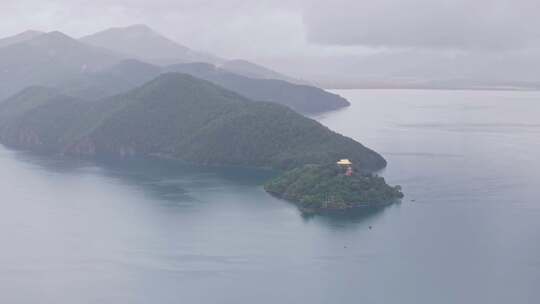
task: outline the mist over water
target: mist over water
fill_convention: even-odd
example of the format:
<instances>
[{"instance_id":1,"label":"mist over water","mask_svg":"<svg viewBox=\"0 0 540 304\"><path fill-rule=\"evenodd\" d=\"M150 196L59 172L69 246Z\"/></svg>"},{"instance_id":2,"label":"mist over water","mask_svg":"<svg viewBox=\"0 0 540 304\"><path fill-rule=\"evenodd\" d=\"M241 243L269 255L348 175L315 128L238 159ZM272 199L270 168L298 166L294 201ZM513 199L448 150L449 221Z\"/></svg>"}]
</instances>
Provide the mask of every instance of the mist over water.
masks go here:
<instances>
[{"instance_id":1,"label":"mist over water","mask_svg":"<svg viewBox=\"0 0 540 304\"><path fill-rule=\"evenodd\" d=\"M4 303L385 303L535 303L540 301L540 207L538 200L540 180L540 92L353 90L337 92L351 100L352 107L316 118L332 129L354 138L384 155L390 164L383 174L391 184L402 184L406 197L401 204L345 218L303 217L294 205L272 198L263 191L262 184L273 172L246 169L193 167L161 161L96 162L44 157L0 147L0 243L0 301Z\"/></svg>"}]
</instances>

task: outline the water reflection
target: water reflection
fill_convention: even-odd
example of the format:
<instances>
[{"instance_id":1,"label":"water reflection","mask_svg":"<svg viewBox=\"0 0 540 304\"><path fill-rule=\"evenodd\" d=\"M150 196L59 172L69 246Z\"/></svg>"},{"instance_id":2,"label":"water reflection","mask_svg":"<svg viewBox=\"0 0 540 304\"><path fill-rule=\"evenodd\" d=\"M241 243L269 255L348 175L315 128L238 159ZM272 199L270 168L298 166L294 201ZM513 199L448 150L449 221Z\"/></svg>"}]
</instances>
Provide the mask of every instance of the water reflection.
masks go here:
<instances>
[{"instance_id":1,"label":"water reflection","mask_svg":"<svg viewBox=\"0 0 540 304\"><path fill-rule=\"evenodd\" d=\"M387 156L390 165L383 173L391 184L402 184L407 196L403 203L378 210L365 210L349 218L326 216L303 216L294 205L266 194L261 186L266 177L249 171L212 168L191 168L169 163L82 161L40 156L0 149L0 226L0 303L9 303L149 303L327 303L539 303L540 210L537 198L540 181L540 143L537 139L540 93L506 92L386 91L362 90L343 92L354 103L350 109L328 115L323 122L334 130L353 137ZM456 129L475 129L483 132L447 132ZM465 104L484 109L471 111ZM399 127L412 124L424 127ZM491 127L500 122L504 127Z\"/></svg>"},{"instance_id":2,"label":"water reflection","mask_svg":"<svg viewBox=\"0 0 540 304\"><path fill-rule=\"evenodd\" d=\"M323 214L307 213L300 210L299 213L305 223L310 223L323 224L339 230L345 229L370 228L370 223L374 223L378 218L382 216L385 210L399 204L398 202L397 204L375 207L359 208L351 211L343 212L332 212Z\"/></svg>"},{"instance_id":3,"label":"water reflection","mask_svg":"<svg viewBox=\"0 0 540 304\"><path fill-rule=\"evenodd\" d=\"M251 168L198 166L188 164L173 160L155 159L122 159L105 158L90 160L56 156L41 155L32 152L7 150L18 160L50 173L70 175L92 174L102 176L140 189L152 198L162 201L167 201L179 206L183 203L202 203L201 199L192 193L227 193L234 189L241 191L247 189L260 189L265 182L279 173L275 171ZM306 223L318 223L337 228L354 227L370 218L375 218L384 211L387 207L363 208L352 211L321 214L312 214L304 212L293 203L282 201L260 192L265 198L288 206L297 210L298 216ZM255 200L261 200L261 197L251 197Z\"/></svg>"}]
</instances>

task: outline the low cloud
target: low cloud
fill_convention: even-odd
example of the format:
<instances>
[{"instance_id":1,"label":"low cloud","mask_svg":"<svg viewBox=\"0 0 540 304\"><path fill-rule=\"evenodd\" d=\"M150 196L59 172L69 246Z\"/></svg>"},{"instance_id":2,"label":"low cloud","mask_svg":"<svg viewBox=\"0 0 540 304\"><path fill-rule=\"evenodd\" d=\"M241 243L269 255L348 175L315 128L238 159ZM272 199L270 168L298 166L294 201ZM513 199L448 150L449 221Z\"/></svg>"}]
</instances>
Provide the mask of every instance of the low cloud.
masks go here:
<instances>
[{"instance_id":1,"label":"low cloud","mask_svg":"<svg viewBox=\"0 0 540 304\"><path fill-rule=\"evenodd\" d=\"M537 0L381 0L373 1L339 0L330 1L316 0L305 9L304 20L309 41L320 44L339 45L362 45L371 47L404 48L411 47L466 50L475 49L495 50L523 48L540 43L540 20L537 16Z\"/></svg>"},{"instance_id":2,"label":"low cloud","mask_svg":"<svg viewBox=\"0 0 540 304\"><path fill-rule=\"evenodd\" d=\"M405 71L411 71L407 76L429 77L442 75L453 67L466 67L475 61L474 75L483 70L481 76L499 74L514 78L536 79L537 49L540 49L540 20L537 16L537 0L256 0L47 0L2 0L0 15L0 36L8 36L29 29L48 31L59 30L76 37L113 27L135 24L146 24L176 41L194 49L209 52L225 58L243 58L258 62L300 78L336 79L348 73L350 79L372 76L379 78ZM460 68L447 77L463 77L464 68ZM507 67L494 70L489 68L497 65L503 58ZM447 56L459 56L451 60ZM437 64L446 61L446 66Z\"/></svg>"},{"instance_id":3,"label":"low cloud","mask_svg":"<svg viewBox=\"0 0 540 304\"><path fill-rule=\"evenodd\" d=\"M537 16L537 0L332 0L258 0L153 0L49 0L3 0L0 15L0 30L4 35L29 28L49 30L58 29L77 36L113 26L145 23L186 44L230 55L239 50L239 54L276 53L291 51L300 52L310 44L342 47L353 46L396 48L469 49L493 50L518 49L540 44L540 20Z\"/></svg>"}]
</instances>

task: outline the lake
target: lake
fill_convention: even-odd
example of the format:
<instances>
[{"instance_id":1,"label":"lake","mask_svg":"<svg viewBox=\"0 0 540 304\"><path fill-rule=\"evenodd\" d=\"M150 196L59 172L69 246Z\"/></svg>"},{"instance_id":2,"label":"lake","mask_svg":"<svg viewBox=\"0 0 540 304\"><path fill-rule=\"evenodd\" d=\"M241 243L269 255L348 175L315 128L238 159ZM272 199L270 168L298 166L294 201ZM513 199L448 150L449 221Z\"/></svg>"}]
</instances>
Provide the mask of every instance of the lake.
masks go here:
<instances>
[{"instance_id":1,"label":"lake","mask_svg":"<svg viewBox=\"0 0 540 304\"><path fill-rule=\"evenodd\" d=\"M540 92L492 91L346 90L337 92L353 102L350 108L316 117L324 124L380 152L390 164L381 174L392 184L402 184L406 197L402 203L378 210L370 210L347 217L303 216L295 206L267 195L261 184L275 173L266 171L228 168L202 168L161 161L82 161L44 157L0 147L0 303L9 303L298 303L540 303L540 115Z\"/></svg>"}]
</instances>

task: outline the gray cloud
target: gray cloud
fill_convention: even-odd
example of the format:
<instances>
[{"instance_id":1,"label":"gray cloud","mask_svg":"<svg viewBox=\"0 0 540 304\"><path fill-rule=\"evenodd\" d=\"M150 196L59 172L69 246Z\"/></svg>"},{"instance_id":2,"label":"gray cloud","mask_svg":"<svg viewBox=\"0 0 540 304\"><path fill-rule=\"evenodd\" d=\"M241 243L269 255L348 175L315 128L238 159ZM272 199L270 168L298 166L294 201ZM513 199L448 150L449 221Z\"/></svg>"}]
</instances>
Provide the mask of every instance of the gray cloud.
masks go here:
<instances>
[{"instance_id":1,"label":"gray cloud","mask_svg":"<svg viewBox=\"0 0 540 304\"><path fill-rule=\"evenodd\" d=\"M348 71L350 79L360 78L358 71L362 71L362 77L373 75L381 79L397 70L411 70L409 66L397 67L400 57L441 74L456 64L445 57L449 53L474 53L474 58L480 61L487 56L491 56L484 66L493 66L499 55L506 56L509 67L522 63L519 70L508 76L519 78L537 57L520 54L524 50L536 55L535 48L540 48L540 20L537 16L537 0L256 0L1 0L0 11L0 36L8 36L28 29L45 30L59 30L76 37L95 32L110 27L142 23L189 47L228 58L243 58L265 64L296 77L316 79L337 79ZM449 63L437 69L431 67L432 62L445 61ZM460 61L461 66L468 66L468 57ZM462 69L454 71L451 77L457 77ZM422 73L411 72L411 78ZM406 58L399 53L408 52ZM536 78L534 73L526 78ZM484 75L492 73L488 68ZM377 58L368 55L380 54ZM427 64L425 58L432 58ZM390 70L385 74L380 71Z\"/></svg>"},{"instance_id":2,"label":"gray cloud","mask_svg":"<svg viewBox=\"0 0 540 304\"><path fill-rule=\"evenodd\" d=\"M147 24L162 33L188 46L230 57L253 57L260 53L269 55L283 53L303 47L304 28L301 16L301 1L280 1L260 0L256 1L236 0L112 0L16 0L3 0L0 12L0 34L6 36L31 28L39 30L60 30L74 36L80 36L114 26L122 26L139 23Z\"/></svg>"},{"instance_id":3,"label":"gray cloud","mask_svg":"<svg viewBox=\"0 0 540 304\"><path fill-rule=\"evenodd\" d=\"M521 48L540 43L540 22L537 15L538 9L538 0L532 0L388 0L366 1L342 0L326 1L318 0L305 10L304 18L308 34L309 40L316 43L336 45L362 45L376 47L408 47L462 49L508 49Z\"/></svg>"},{"instance_id":4,"label":"gray cloud","mask_svg":"<svg viewBox=\"0 0 540 304\"><path fill-rule=\"evenodd\" d=\"M0 30L6 35L29 28L49 30L59 29L78 36L112 26L145 23L184 43L210 51L224 52L227 57L235 54L253 56L260 52L267 56L293 52L313 51L311 44L332 46L409 47L459 49L503 49L522 48L540 42L540 22L536 15L537 0L352 0L260 0L256 1L246 0L58 0L3 0L0 12Z\"/></svg>"}]
</instances>

